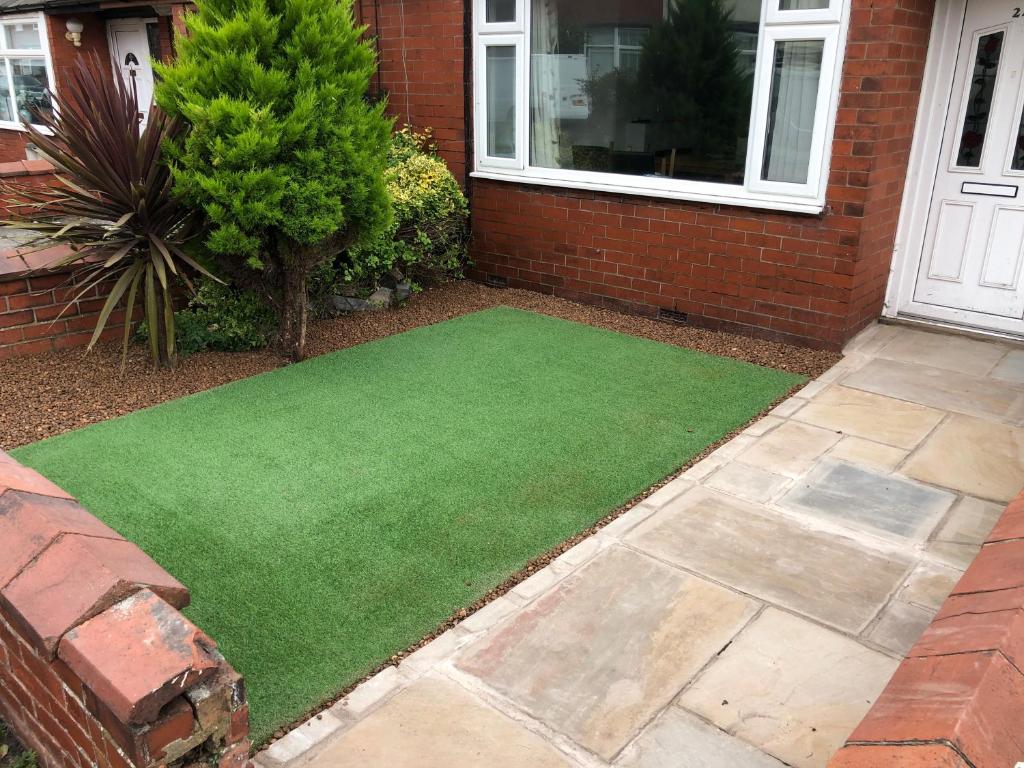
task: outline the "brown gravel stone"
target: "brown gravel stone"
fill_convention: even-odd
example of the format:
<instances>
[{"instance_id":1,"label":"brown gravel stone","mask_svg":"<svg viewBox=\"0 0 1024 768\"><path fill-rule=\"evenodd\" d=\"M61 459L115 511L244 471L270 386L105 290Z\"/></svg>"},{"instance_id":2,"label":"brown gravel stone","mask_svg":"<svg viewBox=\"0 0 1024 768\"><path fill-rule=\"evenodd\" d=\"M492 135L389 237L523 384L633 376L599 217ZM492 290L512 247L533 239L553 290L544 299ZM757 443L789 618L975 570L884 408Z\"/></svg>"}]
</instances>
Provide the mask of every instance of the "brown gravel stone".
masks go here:
<instances>
[{"instance_id":1,"label":"brown gravel stone","mask_svg":"<svg viewBox=\"0 0 1024 768\"><path fill-rule=\"evenodd\" d=\"M141 348L132 349L125 373L120 372L120 347L114 343L86 353L79 349L0 361L0 449L8 449L279 367L287 362L270 351L243 353L202 353L185 359L172 371L152 371ZM379 312L355 314L311 323L307 348L311 357L500 305L511 306L680 346L811 376L819 375L839 359L835 353L661 322L520 290L498 290L467 281L443 285L413 297L401 307Z\"/></svg>"}]
</instances>

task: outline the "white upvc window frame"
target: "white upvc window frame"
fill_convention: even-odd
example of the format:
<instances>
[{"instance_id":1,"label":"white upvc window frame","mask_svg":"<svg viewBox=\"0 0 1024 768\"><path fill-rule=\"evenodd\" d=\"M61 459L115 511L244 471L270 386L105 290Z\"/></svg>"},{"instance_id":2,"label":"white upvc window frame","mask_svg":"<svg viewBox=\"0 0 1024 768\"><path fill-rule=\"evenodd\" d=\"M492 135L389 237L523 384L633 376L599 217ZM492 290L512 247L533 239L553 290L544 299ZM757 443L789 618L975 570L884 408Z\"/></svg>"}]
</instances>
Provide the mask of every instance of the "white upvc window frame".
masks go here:
<instances>
[{"instance_id":1,"label":"white upvc window frame","mask_svg":"<svg viewBox=\"0 0 1024 768\"><path fill-rule=\"evenodd\" d=\"M45 13L41 11L27 14L15 14L0 16L0 26L21 22L36 22L39 26L41 47L36 49L7 49L6 33L0 27L0 58L2 69L0 76L0 83L6 88L16 111L13 76L6 64L6 59L26 58L43 59L48 81L48 88L51 93L55 93L56 87L49 41L47 19ZM20 121L0 120L0 129L9 130L25 131L25 124Z\"/></svg>"},{"instance_id":2,"label":"white upvc window frame","mask_svg":"<svg viewBox=\"0 0 1024 768\"><path fill-rule=\"evenodd\" d=\"M485 0L474 0L474 130L475 144L473 177L632 195L743 206L753 208L816 214L824 209L841 80L842 63L849 20L850 0L831 0L827 9L778 10L779 0L763 0L759 30L749 140L743 185L530 166L529 161L529 111L531 54L529 48L530 0L517 0L515 22L486 24ZM760 179L768 124L775 43L784 40L820 40L824 43L807 182L803 184L767 181ZM517 46L516 119L516 159L487 157L486 150L486 47L500 44Z\"/></svg>"}]
</instances>

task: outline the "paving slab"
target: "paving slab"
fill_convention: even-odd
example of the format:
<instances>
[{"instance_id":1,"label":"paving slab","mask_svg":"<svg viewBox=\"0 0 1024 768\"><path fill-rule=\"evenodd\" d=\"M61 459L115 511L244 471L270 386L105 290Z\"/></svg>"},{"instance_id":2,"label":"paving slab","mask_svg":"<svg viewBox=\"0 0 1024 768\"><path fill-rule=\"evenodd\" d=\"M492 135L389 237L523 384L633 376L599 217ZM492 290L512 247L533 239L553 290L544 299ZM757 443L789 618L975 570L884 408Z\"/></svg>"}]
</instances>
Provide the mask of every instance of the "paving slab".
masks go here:
<instances>
[{"instance_id":1,"label":"paving slab","mask_svg":"<svg viewBox=\"0 0 1024 768\"><path fill-rule=\"evenodd\" d=\"M734 637L759 608L754 601L624 548L612 546L485 639L467 649L456 664L459 670L474 676L532 715L606 759L614 757L658 710L665 706L705 663Z\"/></svg>"},{"instance_id":2,"label":"paving slab","mask_svg":"<svg viewBox=\"0 0 1024 768\"><path fill-rule=\"evenodd\" d=\"M846 461L850 463L873 466L888 471L894 470L909 456L909 451L855 436L846 436L827 454L830 458Z\"/></svg>"},{"instance_id":3,"label":"paving slab","mask_svg":"<svg viewBox=\"0 0 1024 768\"><path fill-rule=\"evenodd\" d=\"M773 498L789 483L790 479L761 468L735 461L725 465L713 474L705 483L709 487L734 495L752 502L763 503Z\"/></svg>"},{"instance_id":4,"label":"paving slab","mask_svg":"<svg viewBox=\"0 0 1024 768\"><path fill-rule=\"evenodd\" d=\"M877 352L876 356L980 376L989 373L1006 354L1010 347L998 342L990 342L944 333L935 333L910 329L904 329Z\"/></svg>"},{"instance_id":5,"label":"paving slab","mask_svg":"<svg viewBox=\"0 0 1024 768\"><path fill-rule=\"evenodd\" d=\"M867 634L868 639L880 646L904 657L910 650L930 623L936 611L894 600L883 612L875 626Z\"/></svg>"},{"instance_id":6,"label":"paving slab","mask_svg":"<svg viewBox=\"0 0 1024 768\"><path fill-rule=\"evenodd\" d=\"M847 637L778 610L769 609L758 617L679 698L679 704L736 736L787 763L800 768L822 768L869 709L897 666L896 659L868 648Z\"/></svg>"},{"instance_id":7,"label":"paving slab","mask_svg":"<svg viewBox=\"0 0 1024 768\"><path fill-rule=\"evenodd\" d=\"M521 768L526 765L541 768L569 768L576 765L542 738L483 702L454 683L443 679L423 678L398 694L347 731L330 741L316 758L316 765L325 768L452 768L458 766L486 766L490 768Z\"/></svg>"},{"instance_id":8,"label":"paving slab","mask_svg":"<svg viewBox=\"0 0 1024 768\"><path fill-rule=\"evenodd\" d=\"M955 489L974 496L1001 502L1008 501L1017 495L1024 484L1024 429L977 418L957 414L941 425L917 452L911 456L900 471L907 476L933 484Z\"/></svg>"},{"instance_id":9,"label":"paving slab","mask_svg":"<svg viewBox=\"0 0 1024 768\"><path fill-rule=\"evenodd\" d=\"M846 434L869 438L874 441L906 449L914 448L936 427L946 414L942 411L913 403L842 386L834 386L823 392L795 415L797 420Z\"/></svg>"},{"instance_id":10,"label":"paving slab","mask_svg":"<svg viewBox=\"0 0 1024 768\"><path fill-rule=\"evenodd\" d=\"M955 504L933 536L927 547L930 553L960 568L966 568L971 562L1004 510L1004 505L968 496L964 496Z\"/></svg>"},{"instance_id":11,"label":"paving slab","mask_svg":"<svg viewBox=\"0 0 1024 768\"><path fill-rule=\"evenodd\" d=\"M882 534L924 541L957 499L952 493L936 489L870 468L860 467L843 462L826 460L819 463L803 480L799 481L778 501L781 507Z\"/></svg>"},{"instance_id":12,"label":"paving slab","mask_svg":"<svg viewBox=\"0 0 1024 768\"><path fill-rule=\"evenodd\" d=\"M917 566L908 578L899 595L900 600L934 611L938 610L962 575L961 570L932 563L924 562Z\"/></svg>"},{"instance_id":13,"label":"paving slab","mask_svg":"<svg viewBox=\"0 0 1024 768\"><path fill-rule=\"evenodd\" d=\"M1000 420L1018 421L1022 414L1024 389L1006 382L937 368L884 359L874 359L842 380L843 385L944 410Z\"/></svg>"},{"instance_id":14,"label":"paving slab","mask_svg":"<svg viewBox=\"0 0 1024 768\"><path fill-rule=\"evenodd\" d=\"M878 551L831 532L810 529L789 518L703 488L696 488L635 529L626 539L633 546L745 592L856 634L879 611L910 570L912 560L908 555Z\"/></svg>"},{"instance_id":15,"label":"paving slab","mask_svg":"<svg viewBox=\"0 0 1024 768\"><path fill-rule=\"evenodd\" d=\"M991 377L1017 384L1024 384L1024 350L1016 349L1010 351L995 367L989 374Z\"/></svg>"},{"instance_id":16,"label":"paving slab","mask_svg":"<svg viewBox=\"0 0 1024 768\"><path fill-rule=\"evenodd\" d=\"M787 422L762 437L739 455L739 460L746 464L759 467L775 473L793 477L799 476L820 456L839 441L842 436L835 431L795 422Z\"/></svg>"},{"instance_id":17,"label":"paving slab","mask_svg":"<svg viewBox=\"0 0 1024 768\"><path fill-rule=\"evenodd\" d=\"M614 764L623 768L785 768L781 762L739 739L704 721L692 714L676 707L669 707L628 747Z\"/></svg>"}]
</instances>

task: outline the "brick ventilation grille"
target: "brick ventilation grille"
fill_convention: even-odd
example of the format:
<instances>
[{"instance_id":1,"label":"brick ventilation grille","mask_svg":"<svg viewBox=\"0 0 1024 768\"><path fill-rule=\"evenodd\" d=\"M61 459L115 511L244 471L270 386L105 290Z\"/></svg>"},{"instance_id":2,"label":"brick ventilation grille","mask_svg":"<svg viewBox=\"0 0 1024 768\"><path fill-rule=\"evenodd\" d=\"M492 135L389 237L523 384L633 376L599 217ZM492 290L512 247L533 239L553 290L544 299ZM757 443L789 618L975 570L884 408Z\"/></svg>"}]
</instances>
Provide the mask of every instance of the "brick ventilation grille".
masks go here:
<instances>
[{"instance_id":1,"label":"brick ventilation grille","mask_svg":"<svg viewBox=\"0 0 1024 768\"><path fill-rule=\"evenodd\" d=\"M26 745L38 752L43 768L145 768L203 763L223 768L244 768L249 765L248 710L243 681L219 653L214 642L179 612L189 601L189 591L140 550L90 514L59 487L0 452L0 537L5 555L0 560L0 715Z\"/></svg>"},{"instance_id":2,"label":"brick ventilation grille","mask_svg":"<svg viewBox=\"0 0 1024 768\"><path fill-rule=\"evenodd\" d=\"M1024 758L1020 726L1024 719L1024 492L1009 505L979 553L859 726L829 764L829 768L880 768L890 766L941 768L1011 768Z\"/></svg>"}]
</instances>

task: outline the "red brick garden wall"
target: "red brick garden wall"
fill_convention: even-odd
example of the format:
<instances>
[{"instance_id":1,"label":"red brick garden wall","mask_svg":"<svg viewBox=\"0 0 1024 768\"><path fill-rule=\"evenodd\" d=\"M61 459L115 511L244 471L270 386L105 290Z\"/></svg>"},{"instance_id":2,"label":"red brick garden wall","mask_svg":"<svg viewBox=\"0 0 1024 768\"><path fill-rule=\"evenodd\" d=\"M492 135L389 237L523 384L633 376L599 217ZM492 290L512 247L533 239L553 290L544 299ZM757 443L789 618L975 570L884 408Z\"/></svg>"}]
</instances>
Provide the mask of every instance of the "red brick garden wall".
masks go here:
<instances>
[{"instance_id":1,"label":"red brick garden wall","mask_svg":"<svg viewBox=\"0 0 1024 768\"><path fill-rule=\"evenodd\" d=\"M0 452L0 535L5 555L0 561L0 715L27 746L38 753L43 768L144 768L193 762L227 768L248 766L248 711L242 679L226 662L212 641L178 611L189 603L189 591L136 547L87 512L59 487Z\"/></svg>"},{"instance_id":2,"label":"red brick garden wall","mask_svg":"<svg viewBox=\"0 0 1024 768\"><path fill-rule=\"evenodd\" d=\"M719 205L707 205L475 180L470 185L477 280L499 275L508 285L653 316L663 309L686 313L691 323L820 346L837 347L879 314L884 297L930 29L933 0L854 0L825 210L821 216L792 215ZM462 33L464 0L431 0L403 5L395 0L362 0L363 20L379 33L381 87L390 94L392 112L418 126L439 125L444 153L456 175L468 167L470 154L464 119L466 40Z\"/></svg>"},{"instance_id":3,"label":"red brick garden wall","mask_svg":"<svg viewBox=\"0 0 1024 768\"><path fill-rule=\"evenodd\" d=\"M1024 720L1024 500L1024 492L1007 509L980 552L847 743L829 763L829 768L881 768L888 766L962 768L1011 768L1024 758L1021 724Z\"/></svg>"},{"instance_id":4,"label":"red brick garden wall","mask_svg":"<svg viewBox=\"0 0 1024 768\"><path fill-rule=\"evenodd\" d=\"M466 184L467 165L465 45L464 24L467 18L463 0L356 0L355 7L360 21L369 27L368 33L376 38L380 61L379 76L370 87L388 96L390 114L394 116L399 127L404 124L433 128L440 152L460 183Z\"/></svg>"}]
</instances>

